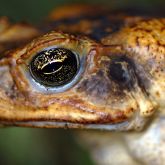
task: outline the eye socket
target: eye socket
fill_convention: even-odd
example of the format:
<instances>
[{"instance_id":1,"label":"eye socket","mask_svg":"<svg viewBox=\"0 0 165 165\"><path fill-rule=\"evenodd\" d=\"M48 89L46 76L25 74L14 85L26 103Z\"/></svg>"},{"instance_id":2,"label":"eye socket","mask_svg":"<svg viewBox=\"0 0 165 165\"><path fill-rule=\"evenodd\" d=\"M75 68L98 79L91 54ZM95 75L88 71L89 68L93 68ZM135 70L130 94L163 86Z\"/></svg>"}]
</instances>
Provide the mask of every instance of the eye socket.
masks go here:
<instances>
[{"instance_id":1,"label":"eye socket","mask_svg":"<svg viewBox=\"0 0 165 165\"><path fill-rule=\"evenodd\" d=\"M46 86L47 87L57 87L65 85L69 83L76 75L79 69L79 59L77 55L70 50L63 48L51 48L47 50L44 50L40 52L34 56L30 63L29 68L30 66L30 72L34 80L42 85Z\"/></svg>"}]
</instances>

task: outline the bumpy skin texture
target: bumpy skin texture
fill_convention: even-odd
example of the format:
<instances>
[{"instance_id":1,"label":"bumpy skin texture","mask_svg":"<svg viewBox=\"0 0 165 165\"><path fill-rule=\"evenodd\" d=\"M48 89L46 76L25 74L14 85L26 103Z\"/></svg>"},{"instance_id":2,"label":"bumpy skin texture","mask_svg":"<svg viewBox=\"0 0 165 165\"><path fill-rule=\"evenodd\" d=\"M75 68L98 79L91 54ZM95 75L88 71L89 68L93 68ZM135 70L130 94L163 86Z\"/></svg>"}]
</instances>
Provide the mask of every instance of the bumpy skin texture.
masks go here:
<instances>
[{"instance_id":1,"label":"bumpy skin texture","mask_svg":"<svg viewBox=\"0 0 165 165\"><path fill-rule=\"evenodd\" d=\"M0 50L1 54L0 67L0 121L1 125L31 126L36 127L52 127L87 128L124 131L129 130L143 130L139 133L124 133L114 134L112 139L117 145L120 140L124 141L119 148L119 152L125 150L125 154L120 157L123 159L112 157L110 164L119 164L123 162L126 164L138 164L133 158L139 159L141 163L152 164L162 164L165 160L164 142L165 134L164 114L165 102L165 19L122 15L122 14L111 13L106 10L94 7L82 6L70 6L55 10L50 16L49 21L38 27L32 27L31 25L19 24L11 25L6 18L1 18L0 23ZM60 47L68 49L78 54L82 65L82 72L78 79L69 89L58 92L52 89L41 86L37 83L33 79L29 71L29 64L33 57L39 52L48 47ZM104 154L105 145L96 145L103 150L102 154L93 152L95 159L99 162L104 159L105 164L110 161L102 157ZM106 153L112 153L112 143L110 143ZM97 137L91 143L99 143ZM158 130L156 140L153 133ZM134 157L130 158L130 152ZM101 139L107 139L103 136ZM91 137L96 135L90 134ZM127 145L127 150L124 149Z\"/></svg>"}]
</instances>

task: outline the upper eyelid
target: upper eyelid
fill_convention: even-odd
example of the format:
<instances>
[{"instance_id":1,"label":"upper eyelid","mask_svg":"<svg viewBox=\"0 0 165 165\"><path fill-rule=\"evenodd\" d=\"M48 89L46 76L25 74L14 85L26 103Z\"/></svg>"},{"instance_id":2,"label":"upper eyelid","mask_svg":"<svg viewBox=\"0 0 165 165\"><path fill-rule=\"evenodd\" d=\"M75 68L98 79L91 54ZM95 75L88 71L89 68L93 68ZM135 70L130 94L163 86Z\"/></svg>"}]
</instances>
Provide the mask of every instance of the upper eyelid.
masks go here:
<instances>
[{"instance_id":1,"label":"upper eyelid","mask_svg":"<svg viewBox=\"0 0 165 165\"><path fill-rule=\"evenodd\" d=\"M26 51L22 54L15 60L20 61L25 61L31 58L33 58L34 55L39 52L50 47L61 47L75 51L77 51L77 53L81 55L83 53L88 54L88 53L91 48L89 47L93 46L93 44L90 40L78 39L75 37L71 35L65 34L65 37L61 37L54 35L54 36L52 35L50 39L47 35L45 35L44 36L37 38L38 39L32 41L31 43L26 46ZM46 40L45 41L45 36L46 36ZM57 34L59 33L54 33Z\"/></svg>"},{"instance_id":2,"label":"upper eyelid","mask_svg":"<svg viewBox=\"0 0 165 165\"><path fill-rule=\"evenodd\" d=\"M20 56L18 60L21 59L25 60L29 58L37 53L38 53L43 50L45 49L45 50L50 47L56 47L54 46L59 47L61 45L62 45L59 41L55 40L56 42L51 43L51 44L49 43L50 41L47 43L35 43L34 46L32 42L31 44L27 46L27 49L25 53Z\"/></svg>"}]
</instances>

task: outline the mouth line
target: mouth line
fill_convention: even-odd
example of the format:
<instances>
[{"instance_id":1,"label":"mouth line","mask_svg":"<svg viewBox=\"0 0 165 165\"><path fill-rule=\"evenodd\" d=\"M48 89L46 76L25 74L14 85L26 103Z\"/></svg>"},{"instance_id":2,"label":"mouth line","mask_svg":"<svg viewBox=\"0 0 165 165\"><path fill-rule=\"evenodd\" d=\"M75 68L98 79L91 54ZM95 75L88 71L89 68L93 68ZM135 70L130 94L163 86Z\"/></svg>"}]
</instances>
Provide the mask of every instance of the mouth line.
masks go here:
<instances>
[{"instance_id":1,"label":"mouth line","mask_svg":"<svg viewBox=\"0 0 165 165\"><path fill-rule=\"evenodd\" d=\"M73 129L85 129L100 130L117 131L127 131L132 129L128 126L131 124L127 121L121 123L111 124L81 124L68 122L64 122L46 121L15 121L17 122L8 123L10 122L5 122L1 123L2 125L7 126L14 126L18 127L20 126L27 127L44 128L56 128Z\"/></svg>"}]
</instances>

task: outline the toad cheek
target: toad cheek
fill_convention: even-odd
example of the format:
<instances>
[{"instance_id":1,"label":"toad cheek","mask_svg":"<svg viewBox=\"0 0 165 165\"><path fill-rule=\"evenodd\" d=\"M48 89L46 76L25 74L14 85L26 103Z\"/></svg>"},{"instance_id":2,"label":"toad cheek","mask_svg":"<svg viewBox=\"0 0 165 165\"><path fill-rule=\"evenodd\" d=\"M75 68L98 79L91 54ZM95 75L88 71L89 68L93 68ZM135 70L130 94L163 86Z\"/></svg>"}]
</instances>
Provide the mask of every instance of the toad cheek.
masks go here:
<instances>
[{"instance_id":1,"label":"toad cheek","mask_svg":"<svg viewBox=\"0 0 165 165\"><path fill-rule=\"evenodd\" d=\"M95 111L103 115L106 119L102 120L113 124L122 122L126 121L129 122L129 126L138 129L143 128L144 124L148 119L147 117L151 116L154 112L157 107L157 105L154 101L150 99L147 93L141 83L142 79L137 74L137 70L135 65L132 60L124 55L120 55L111 56L110 58L102 57L102 59L108 59L106 60L100 60L99 66L97 66L98 70L92 74L88 74L79 84L77 88L78 93L85 97L85 101L95 106Z\"/></svg>"}]
</instances>

